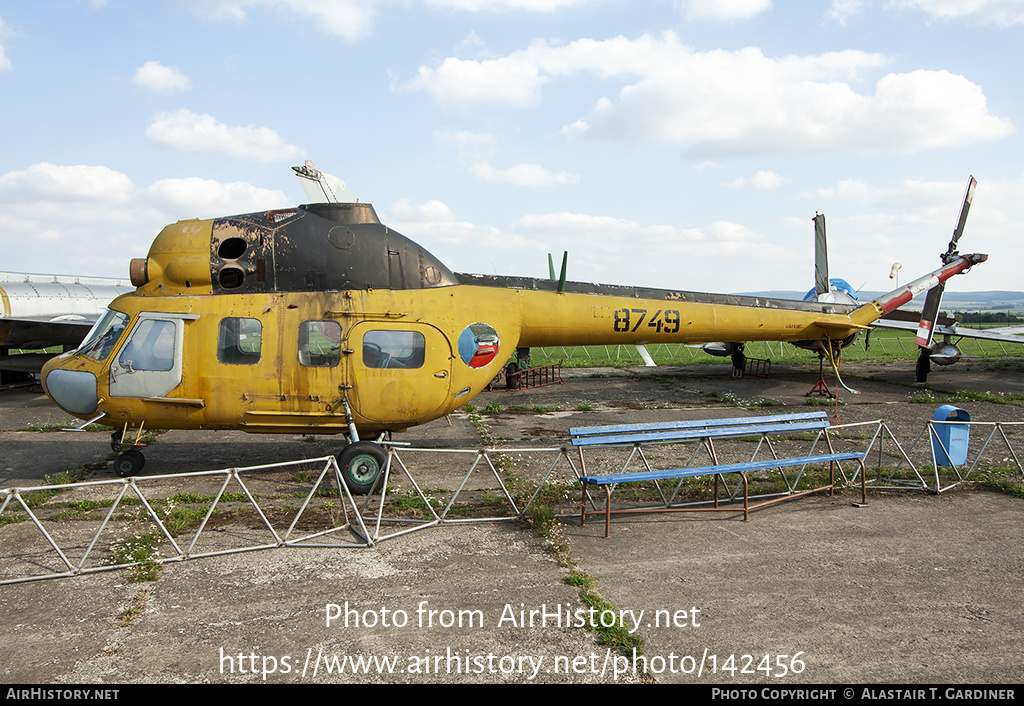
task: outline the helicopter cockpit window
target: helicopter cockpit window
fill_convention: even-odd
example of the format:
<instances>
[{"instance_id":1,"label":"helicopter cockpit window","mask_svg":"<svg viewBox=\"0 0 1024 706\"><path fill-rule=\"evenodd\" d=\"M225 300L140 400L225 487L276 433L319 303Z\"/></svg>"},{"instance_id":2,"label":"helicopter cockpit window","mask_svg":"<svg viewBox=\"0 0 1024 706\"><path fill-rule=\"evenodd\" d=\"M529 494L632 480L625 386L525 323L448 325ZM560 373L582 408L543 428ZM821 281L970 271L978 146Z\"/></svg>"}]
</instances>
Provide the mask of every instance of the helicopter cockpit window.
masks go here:
<instances>
[{"instance_id":1,"label":"helicopter cockpit window","mask_svg":"<svg viewBox=\"0 0 1024 706\"><path fill-rule=\"evenodd\" d=\"M92 329L77 351L99 361L105 360L121 336L127 325L129 317L122 313L109 309Z\"/></svg>"},{"instance_id":2,"label":"helicopter cockpit window","mask_svg":"<svg viewBox=\"0 0 1024 706\"><path fill-rule=\"evenodd\" d=\"M128 343L124 346L118 359L119 364L127 370L140 371L168 371L172 369L174 362L175 336L175 325L173 321L150 319L145 319L139 323Z\"/></svg>"},{"instance_id":3,"label":"helicopter cockpit window","mask_svg":"<svg viewBox=\"0 0 1024 706\"><path fill-rule=\"evenodd\" d=\"M421 333L414 331L386 330L376 330L364 333L362 348L364 365L369 368L390 369L403 368L410 369L423 367L425 352L425 339Z\"/></svg>"},{"instance_id":4,"label":"helicopter cockpit window","mask_svg":"<svg viewBox=\"0 0 1024 706\"><path fill-rule=\"evenodd\" d=\"M259 320L250 318L226 317L220 323L217 353L218 359L221 363L237 365L251 365L257 363L261 356L261 345L262 325Z\"/></svg>"},{"instance_id":5,"label":"helicopter cockpit window","mask_svg":"<svg viewBox=\"0 0 1024 706\"><path fill-rule=\"evenodd\" d=\"M339 323L331 321L305 321L300 326L298 346L298 355L300 364L309 367L334 367L340 362L340 353L341 328Z\"/></svg>"}]
</instances>

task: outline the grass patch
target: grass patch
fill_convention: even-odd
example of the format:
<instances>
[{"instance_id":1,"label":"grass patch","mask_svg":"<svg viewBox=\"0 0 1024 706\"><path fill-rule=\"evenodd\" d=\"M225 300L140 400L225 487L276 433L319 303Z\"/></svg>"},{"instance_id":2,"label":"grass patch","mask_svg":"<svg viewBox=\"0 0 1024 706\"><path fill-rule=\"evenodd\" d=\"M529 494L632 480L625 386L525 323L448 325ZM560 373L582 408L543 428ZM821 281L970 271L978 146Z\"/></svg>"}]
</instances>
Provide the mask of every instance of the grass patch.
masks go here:
<instances>
[{"instance_id":1,"label":"grass patch","mask_svg":"<svg viewBox=\"0 0 1024 706\"><path fill-rule=\"evenodd\" d=\"M1016 466L998 466L985 469L977 474L977 482L988 489L1005 494L1024 499L1024 479L1022 479Z\"/></svg>"},{"instance_id":2,"label":"grass patch","mask_svg":"<svg viewBox=\"0 0 1024 706\"><path fill-rule=\"evenodd\" d=\"M140 617L144 611L150 593L149 589L138 592L133 598L129 607L119 613L117 621L119 627L128 627Z\"/></svg>"},{"instance_id":3,"label":"grass patch","mask_svg":"<svg viewBox=\"0 0 1024 706\"><path fill-rule=\"evenodd\" d=\"M566 583L579 589L579 595L582 602L593 609L592 619L588 619L585 627L596 634L598 643L603 646L612 647L620 651L622 655L631 656L635 649L638 654L645 641L636 633L631 634L612 604L601 597L597 589L595 580L585 572L573 571L565 579Z\"/></svg>"},{"instance_id":4,"label":"grass patch","mask_svg":"<svg viewBox=\"0 0 1024 706\"><path fill-rule=\"evenodd\" d=\"M56 488L46 488L38 490L32 491L22 494L22 501L31 509L41 506L52 498L64 492L64 489ZM86 473L83 469L77 469L57 474L54 476L45 475L45 481L47 485L55 486L74 483L81 481L85 477Z\"/></svg>"},{"instance_id":5,"label":"grass patch","mask_svg":"<svg viewBox=\"0 0 1024 706\"><path fill-rule=\"evenodd\" d=\"M17 429L17 431L28 432L50 432L74 430L78 430L79 420L68 420L58 423L53 423L33 424ZM111 427L95 423L87 425L78 431L95 432L111 432Z\"/></svg>"},{"instance_id":6,"label":"grass patch","mask_svg":"<svg viewBox=\"0 0 1024 706\"><path fill-rule=\"evenodd\" d=\"M837 400L824 397L808 397L804 403L806 406L817 407L833 407L837 405ZM838 400L838 405L845 405L846 403Z\"/></svg>"},{"instance_id":7,"label":"grass patch","mask_svg":"<svg viewBox=\"0 0 1024 706\"><path fill-rule=\"evenodd\" d=\"M1016 393L991 392L987 391L983 392L966 390L961 390L950 392L924 388L915 391L908 396L908 402L918 404L944 404L974 402L984 402L1024 406L1024 394Z\"/></svg>"},{"instance_id":8,"label":"grass patch","mask_svg":"<svg viewBox=\"0 0 1024 706\"><path fill-rule=\"evenodd\" d=\"M549 552L553 554L560 567L570 569L569 575L564 579L566 583L579 589L579 596L582 603L592 608L595 621L588 620L585 627L595 633L598 644L616 649L626 656L632 656L633 650L640 654L644 641L639 635L629 633L628 629L621 621L613 606L601 596L592 577L577 568L577 562L571 555L571 547L562 529L558 508L576 495L576 487L570 484L553 484L542 489L527 512L525 519L527 525L542 537ZM522 480L510 474L509 483L515 486L522 484ZM609 620L608 610L614 618Z\"/></svg>"},{"instance_id":9,"label":"grass patch","mask_svg":"<svg viewBox=\"0 0 1024 706\"><path fill-rule=\"evenodd\" d=\"M128 565L128 580L132 583L148 582L156 580L162 567L157 560L158 553L156 548L161 536L156 532L150 532L132 537L115 540L111 546L111 552L104 563L111 566Z\"/></svg>"}]
</instances>

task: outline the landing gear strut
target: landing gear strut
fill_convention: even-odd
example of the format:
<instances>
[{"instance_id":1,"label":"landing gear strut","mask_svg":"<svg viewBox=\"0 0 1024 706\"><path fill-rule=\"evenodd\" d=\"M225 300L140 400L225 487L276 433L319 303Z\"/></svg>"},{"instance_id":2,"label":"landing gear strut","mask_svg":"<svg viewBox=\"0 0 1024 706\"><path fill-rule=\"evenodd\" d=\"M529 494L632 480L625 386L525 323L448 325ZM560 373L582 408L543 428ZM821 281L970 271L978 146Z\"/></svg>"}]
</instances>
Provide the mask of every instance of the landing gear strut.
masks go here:
<instances>
[{"instance_id":1,"label":"landing gear strut","mask_svg":"<svg viewBox=\"0 0 1024 706\"><path fill-rule=\"evenodd\" d=\"M112 451L119 454L115 461L114 468L116 475L123 478L133 476L139 473L145 465L145 458L140 449L146 445L138 442L142 435L143 425L140 426L134 442L130 440L127 422L121 431L115 431L111 433L110 444Z\"/></svg>"},{"instance_id":2,"label":"landing gear strut","mask_svg":"<svg viewBox=\"0 0 1024 706\"><path fill-rule=\"evenodd\" d=\"M922 347L920 350L918 359L916 365L916 381L920 383L925 383L930 372L931 362L930 353L930 349Z\"/></svg>"},{"instance_id":3,"label":"landing gear strut","mask_svg":"<svg viewBox=\"0 0 1024 706\"><path fill-rule=\"evenodd\" d=\"M731 359L734 377L742 377L746 368L746 357L744 351L744 344L738 343L736 346L731 356Z\"/></svg>"}]
</instances>

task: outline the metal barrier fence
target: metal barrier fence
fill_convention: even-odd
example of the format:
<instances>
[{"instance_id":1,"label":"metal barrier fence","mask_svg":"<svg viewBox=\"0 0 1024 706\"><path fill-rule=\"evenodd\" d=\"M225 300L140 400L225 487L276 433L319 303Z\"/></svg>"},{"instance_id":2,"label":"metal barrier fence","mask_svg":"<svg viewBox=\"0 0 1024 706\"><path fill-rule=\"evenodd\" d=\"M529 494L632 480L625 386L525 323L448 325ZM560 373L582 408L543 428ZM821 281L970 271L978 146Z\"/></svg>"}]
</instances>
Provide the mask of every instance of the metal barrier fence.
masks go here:
<instances>
[{"instance_id":1,"label":"metal barrier fence","mask_svg":"<svg viewBox=\"0 0 1024 706\"><path fill-rule=\"evenodd\" d=\"M280 464L9 489L0 491L0 526L10 532L17 527L28 527L39 531L26 546L15 550L8 536L0 560L0 584L70 576L137 566L148 562L163 563L285 546L368 547L373 544L350 492L342 482L334 456ZM303 492L301 506L289 517L261 502L264 492L252 490L253 484L267 485L254 477L262 471L293 467L320 468L314 482ZM173 499L182 505L198 498L194 493L179 493L168 498L157 498L167 481L184 481L194 486L210 479L220 483L215 495L198 501L207 506L194 532L181 533L174 531L184 518ZM254 541L207 530L218 508L231 503L233 516L252 514L265 539ZM341 505L340 512L323 513L328 519L323 527L300 526L302 518L309 519L311 502L324 496L337 498ZM169 556L139 558L140 549L157 544L170 548ZM31 574L9 577L11 563L33 568ZM326 541L346 531L356 536L349 542ZM98 520L95 530L83 527L84 522L70 522L72 518ZM130 532L120 531L113 525L127 520ZM57 493L64 500L56 506L46 504ZM145 523L151 532L140 534L135 530ZM90 516L100 509L101 518ZM232 538L241 541L230 547ZM192 519L198 519L198 513L191 512Z\"/></svg>"},{"instance_id":2,"label":"metal barrier fence","mask_svg":"<svg viewBox=\"0 0 1024 706\"><path fill-rule=\"evenodd\" d=\"M439 525L507 521L526 517L544 489L566 508L578 507L578 470L572 447L463 449L433 449L392 446L379 485L358 503L342 482L334 457L249 467L0 490L0 585L135 567L149 562L159 564L281 547L359 548ZM883 420L834 426L827 432L837 450L863 450L874 477L867 480L871 488L915 489L939 494L971 478L986 457L990 466L1013 468L1024 478L1020 455L1010 442L1021 422L930 421L909 447L902 446ZM982 445L960 465L942 466L939 451L951 456L937 429L944 424L966 424ZM818 444L817 438L782 438L754 448L751 460L759 453L786 453L785 444ZM454 489L428 490L422 484L432 474L460 480ZM859 467L838 465L838 485L860 484ZM793 475L781 475L785 489L772 495L796 493L804 468ZM160 553L144 558L122 550L134 541ZM661 448L623 449L643 460L667 453ZM629 465L598 458L587 461L624 469ZM751 449L737 443L729 453L744 455ZM194 491L205 486L214 493L202 497ZM700 448L695 448L685 465L692 465ZM739 484L728 491L734 501ZM464 461L465 473L455 470ZM412 490L401 489L407 480Z\"/></svg>"}]
</instances>

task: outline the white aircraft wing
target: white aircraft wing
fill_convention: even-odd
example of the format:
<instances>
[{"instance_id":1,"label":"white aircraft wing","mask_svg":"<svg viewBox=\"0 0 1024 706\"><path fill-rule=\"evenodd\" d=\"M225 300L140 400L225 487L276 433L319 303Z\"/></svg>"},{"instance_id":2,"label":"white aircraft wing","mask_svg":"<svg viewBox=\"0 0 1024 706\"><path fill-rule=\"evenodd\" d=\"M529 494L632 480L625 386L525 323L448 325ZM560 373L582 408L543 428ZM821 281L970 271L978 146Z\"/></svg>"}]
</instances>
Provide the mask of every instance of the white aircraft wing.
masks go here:
<instances>
[{"instance_id":1,"label":"white aircraft wing","mask_svg":"<svg viewBox=\"0 0 1024 706\"><path fill-rule=\"evenodd\" d=\"M110 278L78 277L0 272L0 349L14 349L35 350L57 346L76 347L104 312L111 300L120 295L135 290L128 281ZM24 371L26 364L37 357L0 355L0 369ZM34 369L41 367L41 363L33 363Z\"/></svg>"},{"instance_id":2,"label":"white aircraft wing","mask_svg":"<svg viewBox=\"0 0 1024 706\"><path fill-rule=\"evenodd\" d=\"M953 331L951 335L961 337L1012 343L1017 343L1024 344L1024 326L1019 325L987 329L977 329L961 326L954 326ZM936 329L937 332L941 333L941 329Z\"/></svg>"},{"instance_id":3,"label":"white aircraft wing","mask_svg":"<svg viewBox=\"0 0 1024 706\"><path fill-rule=\"evenodd\" d=\"M969 338L1002 342L1024 344L1024 325L1018 325L987 329L976 329L959 325L952 319L948 317L941 317L934 327L934 334L962 338ZM906 314L908 319L884 317L871 324L872 328L881 328L901 330L917 331L919 327L919 320L920 314L915 312L901 312L897 311L902 314Z\"/></svg>"}]
</instances>

